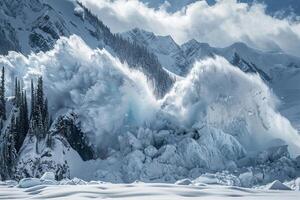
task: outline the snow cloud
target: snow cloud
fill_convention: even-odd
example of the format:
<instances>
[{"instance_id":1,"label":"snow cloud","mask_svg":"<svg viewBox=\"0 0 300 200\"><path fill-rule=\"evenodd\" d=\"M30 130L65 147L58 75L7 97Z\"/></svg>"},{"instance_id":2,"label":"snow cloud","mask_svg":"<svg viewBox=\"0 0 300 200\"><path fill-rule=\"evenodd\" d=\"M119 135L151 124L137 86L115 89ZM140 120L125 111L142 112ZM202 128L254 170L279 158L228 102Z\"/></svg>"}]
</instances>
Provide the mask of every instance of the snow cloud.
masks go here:
<instances>
[{"instance_id":1,"label":"snow cloud","mask_svg":"<svg viewBox=\"0 0 300 200\"><path fill-rule=\"evenodd\" d=\"M235 136L243 145L247 149L251 151L263 148L269 145L274 145L274 141L280 139L289 145L291 152L298 155L300 152L300 137L295 129L291 126L290 122L276 111L277 99L270 90L266 84L262 81L258 75L250 75L233 66L224 58L217 57L195 63L191 71L187 77L177 82L169 93L165 97L163 105L163 110L169 115L173 116L172 120L175 120L174 124L180 124L185 128L196 128L201 129L204 127L213 127Z\"/></svg>"},{"instance_id":2,"label":"snow cloud","mask_svg":"<svg viewBox=\"0 0 300 200\"><path fill-rule=\"evenodd\" d=\"M76 36L72 36L69 38L63 38L58 41L53 50L45 53L31 54L28 58L18 53L12 52L6 57L0 56L0 63L3 63L9 73L8 77L12 80L13 76L24 77L24 88L28 90L29 95L31 78L35 79L39 76L43 75L45 90L50 103L50 111L54 114L54 118L60 114L72 111L79 114L79 118L82 123L82 129L92 137L92 141L102 145L116 144L114 133L119 133L120 129L124 131L126 127L142 126L144 122L153 118L157 103L151 91L147 85L146 79L143 74L129 69L126 65L121 64L119 60L114 58L105 50L92 50L84 43L82 39ZM7 83L12 90L13 81Z\"/></svg>"},{"instance_id":3,"label":"snow cloud","mask_svg":"<svg viewBox=\"0 0 300 200\"><path fill-rule=\"evenodd\" d=\"M250 46L265 50L278 50L279 47L288 53L299 56L300 46L300 24L286 19L277 19L266 14L264 5L256 4L250 6L244 3L237 3L237 0L221 0L214 5L210 6L204 1L198 1L189 5L174 13L168 13L163 6L159 9L154 9L137 0L81 0L81 2L100 18L104 23L110 27L113 32L120 32L127 31L136 27L150 31L160 35L170 35L180 44L194 38L201 42L206 42L212 45L221 47L230 45L235 42L244 42Z\"/></svg>"}]
</instances>

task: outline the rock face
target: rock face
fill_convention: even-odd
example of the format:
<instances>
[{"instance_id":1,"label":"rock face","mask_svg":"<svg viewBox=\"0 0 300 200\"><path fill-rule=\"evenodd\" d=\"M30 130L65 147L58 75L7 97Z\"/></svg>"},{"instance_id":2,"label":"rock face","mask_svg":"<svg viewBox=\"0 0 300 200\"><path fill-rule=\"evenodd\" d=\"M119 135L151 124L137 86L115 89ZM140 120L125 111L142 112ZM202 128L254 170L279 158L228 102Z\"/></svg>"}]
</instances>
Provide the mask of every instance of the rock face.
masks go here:
<instances>
[{"instance_id":1,"label":"rock face","mask_svg":"<svg viewBox=\"0 0 300 200\"><path fill-rule=\"evenodd\" d=\"M59 180L70 177L70 168L69 166L71 157L77 158L80 162L80 158L78 155L67 143L64 138L60 137L53 138L53 147L48 147L45 140L40 141L33 136L28 136L25 140L19 156L17 162L16 168L15 179L20 179L24 177L40 177L46 172L52 172L56 175L55 179Z\"/></svg>"}]
</instances>

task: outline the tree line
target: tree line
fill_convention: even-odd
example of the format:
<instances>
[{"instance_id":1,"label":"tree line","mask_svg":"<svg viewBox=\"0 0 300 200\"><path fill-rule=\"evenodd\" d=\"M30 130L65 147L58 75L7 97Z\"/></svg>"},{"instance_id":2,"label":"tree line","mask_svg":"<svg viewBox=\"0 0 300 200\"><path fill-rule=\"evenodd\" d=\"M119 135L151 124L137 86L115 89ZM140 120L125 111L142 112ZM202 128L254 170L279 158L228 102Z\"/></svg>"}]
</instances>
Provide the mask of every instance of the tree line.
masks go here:
<instances>
[{"instance_id":1,"label":"tree line","mask_svg":"<svg viewBox=\"0 0 300 200\"><path fill-rule=\"evenodd\" d=\"M0 158L1 176L10 175L13 169L14 163L26 137L29 134L39 139L47 138L51 122L48 110L48 102L43 89L43 78L39 77L36 84L31 79L31 101L30 112L29 109L26 91L21 88L21 80L16 77L14 84L14 95L11 101L12 107L10 112L6 112L7 104L5 81L5 67L2 68L0 91L0 126L1 130L0 139Z\"/></svg>"}]
</instances>

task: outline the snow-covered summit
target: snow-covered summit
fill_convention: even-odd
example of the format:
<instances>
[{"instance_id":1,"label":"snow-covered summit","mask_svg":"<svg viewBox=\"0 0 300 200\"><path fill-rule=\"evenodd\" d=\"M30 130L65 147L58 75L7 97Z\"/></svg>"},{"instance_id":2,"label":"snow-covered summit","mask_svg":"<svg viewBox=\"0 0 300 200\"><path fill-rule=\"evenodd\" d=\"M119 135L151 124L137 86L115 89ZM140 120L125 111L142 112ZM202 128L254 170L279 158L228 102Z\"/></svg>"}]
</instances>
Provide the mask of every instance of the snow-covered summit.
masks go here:
<instances>
[{"instance_id":1,"label":"snow-covered summit","mask_svg":"<svg viewBox=\"0 0 300 200\"><path fill-rule=\"evenodd\" d=\"M164 67L171 72L175 73L175 74L179 75L183 73L182 71L184 67L184 66L188 64L185 62L184 55L179 45L173 40L171 36L158 36L151 32L136 28L128 32L123 33L121 34L122 36L130 41L146 47L154 53L158 58L163 67Z\"/></svg>"}]
</instances>

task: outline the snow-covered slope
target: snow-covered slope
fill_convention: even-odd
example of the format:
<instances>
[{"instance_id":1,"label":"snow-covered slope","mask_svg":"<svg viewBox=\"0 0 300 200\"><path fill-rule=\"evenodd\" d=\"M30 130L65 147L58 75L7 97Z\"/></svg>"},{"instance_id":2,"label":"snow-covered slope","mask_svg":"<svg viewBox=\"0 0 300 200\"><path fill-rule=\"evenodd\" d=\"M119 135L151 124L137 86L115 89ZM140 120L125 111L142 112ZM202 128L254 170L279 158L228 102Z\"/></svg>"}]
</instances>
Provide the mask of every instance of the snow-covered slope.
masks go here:
<instances>
[{"instance_id":1,"label":"snow-covered slope","mask_svg":"<svg viewBox=\"0 0 300 200\"><path fill-rule=\"evenodd\" d=\"M13 50L27 55L33 52L46 51L52 49L56 41L62 36L69 36L75 34L79 36L92 48L106 48L110 53L119 57L122 62L128 62L130 67L136 68L145 73L149 80L149 84L153 85L153 89L158 97L162 97L170 88L173 82L172 78L162 68L153 55L148 53L145 49L135 46L111 33L109 29L95 16L87 9L82 6L79 2L71 0L19 0L1 1L0 6L1 16L0 29L3 36L0 40L1 42L0 53L5 55L9 51ZM139 59L141 57L148 62L144 62ZM139 52L139 57L133 52Z\"/></svg>"},{"instance_id":2,"label":"snow-covered slope","mask_svg":"<svg viewBox=\"0 0 300 200\"><path fill-rule=\"evenodd\" d=\"M300 58L286 54L279 49L277 52L265 52L248 47L245 43L237 43L225 48L220 48L212 47L206 43L200 43L195 40L191 40L179 46L174 41L170 36L158 36L146 31L137 28L128 32L122 33L122 37L138 43L145 46L155 53L159 59L160 62L166 64L164 66L170 71L179 75L184 75L189 72L195 61L216 55L224 56L229 62L233 61L235 54L237 54L243 59L250 64L256 64L257 68L263 71L270 76L273 70L277 68L300 68Z\"/></svg>"},{"instance_id":3,"label":"snow-covered slope","mask_svg":"<svg viewBox=\"0 0 300 200\"><path fill-rule=\"evenodd\" d=\"M184 52L181 50L180 46L175 43L171 36L157 36L150 32L149 32L136 28L129 32L123 33L122 36L132 42L135 42L139 44L139 45L143 45L150 49L158 58L163 67L164 67L171 72L176 74L179 75L183 74L183 71L187 64L185 58Z\"/></svg>"},{"instance_id":4,"label":"snow-covered slope","mask_svg":"<svg viewBox=\"0 0 300 200\"><path fill-rule=\"evenodd\" d=\"M294 126L299 127L300 123L298 116L299 114L299 89L297 82L300 82L300 76L298 75L300 71L300 58L286 54L279 49L277 52L265 52L255 49L249 47L243 43L237 43L225 48L220 48L212 47L208 44L204 43L200 43L195 40L192 40L180 46L175 43L170 36L163 37L154 35L155 34L139 29L135 29L133 30L122 34L123 37L136 42L141 45L144 45L157 56L160 62L166 69L180 76L185 76L190 70L195 62L200 59L204 59L215 55L219 55L227 59L231 63L247 73L258 73L261 77L275 92L278 97L282 99L282 104L280 105L280 109L286 117L288 117L292 122Z\"/></svg>"}]
</instances>

